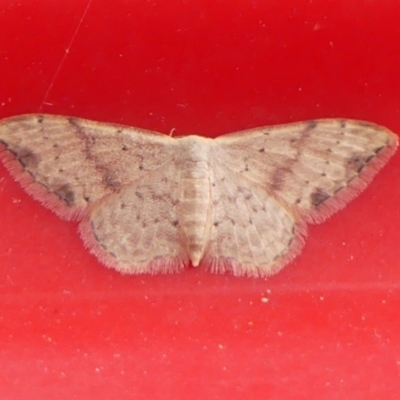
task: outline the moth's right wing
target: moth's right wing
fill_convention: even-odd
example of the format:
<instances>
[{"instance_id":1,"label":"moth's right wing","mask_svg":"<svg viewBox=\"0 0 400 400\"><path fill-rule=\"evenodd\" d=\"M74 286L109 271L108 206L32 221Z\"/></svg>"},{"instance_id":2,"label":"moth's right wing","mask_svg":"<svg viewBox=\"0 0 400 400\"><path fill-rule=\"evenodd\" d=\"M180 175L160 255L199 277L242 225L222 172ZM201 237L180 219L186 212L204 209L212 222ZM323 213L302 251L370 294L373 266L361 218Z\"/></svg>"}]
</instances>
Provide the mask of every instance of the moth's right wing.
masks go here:
<instances>
[{"instance_id":1,"label":"moth's right wing","mask_svg":"<svg viewBox=\"0 0 400 400\"><path fill-rule=\"evenodd\" d=\"M27 114L4 119L0 121L0 141L3 145L0 156L5 165L16 180L20 182L27 192L62 217L68 219L81 216L89 205L110 194L118 192L122 188L165 164L173 157L173 139L168 136L134 128L62 116Z\"/></svg>"},{"instance_id":2,"label":"moth's right wing","mask_svg":"<svg viewBox=\"0 0 400 400\"><path fill-rule=\"evenodd\" d=\"M80 232L85 243L96 256L105 264L123 273L135 274L150 273L163 273L178 272L189 264L189 258L185 243L185 237L182 226L180 204L181 190L179 168L174 162L170 162L146 176L125 187L119 192L108 195L94 205L80 223Z\"/></svg>"}]
</instances>

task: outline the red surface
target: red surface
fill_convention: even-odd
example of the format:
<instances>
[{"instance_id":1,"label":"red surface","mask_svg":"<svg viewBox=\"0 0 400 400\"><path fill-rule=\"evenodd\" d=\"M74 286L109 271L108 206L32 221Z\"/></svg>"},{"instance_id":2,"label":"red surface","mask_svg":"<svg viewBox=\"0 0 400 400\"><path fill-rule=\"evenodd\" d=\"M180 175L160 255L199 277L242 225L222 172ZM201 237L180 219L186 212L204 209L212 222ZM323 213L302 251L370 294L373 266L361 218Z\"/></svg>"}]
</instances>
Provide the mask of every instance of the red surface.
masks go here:
<instances>
[{"instance_id":1,"label":"red surface","mask_svg":"<svg viewBox=\"0 0 400 400\"><path fill-rule=\"evenodd\" d=\"M400 249L397 231L400 225L400 155L396 154L364 193L323 225L311 226L304 252L279 274L267 280L212 275L196 269L174 276L124 276L103 267L83 246L74 223L63 222L24 193L0 166L0 397L6 399L141 399L356 399L400 398ZM268 124L323 117L343 117L370 120L400 133L400 3L396 1L317 0L313 1L145 1L101 0L53 2L40 0L25 2L9 1L0 3L0 117L38 111L127 124L178 135L196 133L212 137L228 132Z\"/></svg>"}]
</instances>

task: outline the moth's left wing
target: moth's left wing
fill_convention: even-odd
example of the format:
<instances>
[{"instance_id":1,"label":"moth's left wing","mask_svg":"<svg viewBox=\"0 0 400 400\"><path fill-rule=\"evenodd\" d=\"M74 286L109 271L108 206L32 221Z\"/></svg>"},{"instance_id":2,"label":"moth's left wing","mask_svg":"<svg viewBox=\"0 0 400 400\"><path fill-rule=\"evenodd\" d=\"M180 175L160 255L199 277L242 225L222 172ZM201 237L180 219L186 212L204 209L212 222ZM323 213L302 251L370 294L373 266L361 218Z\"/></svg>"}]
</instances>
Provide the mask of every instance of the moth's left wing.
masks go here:
<instances>
[{"instance_id":1,"label":"moth's left wing","mask_svg":"<svg viewBox=\"0 0 400 400\"><path fill-rule=\"evenodd\" d=\"M398 144L398 137L386 128L370 123L360 121L337 119L326 119L259 128L226 135L217 138L215 142L215 158L241 177L257 183L275 197L294 207L308 222L321 222L343 207L353 198L361 192L395 152Z\"/></svg>"}]
</instances>

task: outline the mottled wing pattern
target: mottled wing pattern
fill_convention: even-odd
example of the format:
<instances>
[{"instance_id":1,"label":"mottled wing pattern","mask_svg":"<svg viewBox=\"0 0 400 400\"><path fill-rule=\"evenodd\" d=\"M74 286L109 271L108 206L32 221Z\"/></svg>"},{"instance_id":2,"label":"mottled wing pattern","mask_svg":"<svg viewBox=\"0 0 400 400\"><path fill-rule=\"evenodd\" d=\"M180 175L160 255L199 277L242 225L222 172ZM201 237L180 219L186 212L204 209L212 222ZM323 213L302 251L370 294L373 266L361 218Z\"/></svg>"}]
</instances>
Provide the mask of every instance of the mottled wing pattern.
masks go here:
<instances>
[{"instance_id":1,"label":"mottled wing pattern","mask_svg":"<svg viewBox=\"0 0 400 400\"><path fill-rule=\"evenodd\" d=\"M229 170L221 159L213 159L211 182L211 194L213 205L211 235L203 262L204 266L215 272L224 272L229 271L235 275L258 276L267 276L275 273L300 252L303 246L306 229L305 223L288 208L281 204L258 185Z\"/></svg>"},{"instance_id":2,"label":"mottled wing pattern","mask_svg":"<svg viewBox=\"0 0 400 400\"><path fill-rule=\"evenodd\" d=\"M359 121L332 119L327 119L254 129L227 135L217 138L218 156L229 170L242 177L261 186L269 193L295 209L309 222L321 222L343 207L367 185L395 151L397 146L397 136L388 130L375 124Z\"/></svg>"},{"instance_id":3,"label":"mottled wing pattern","mask_svg":"<svg viewBox=\"0 0 400 400\"><path fill-rule=\"evenodd\" d=\"M91 209L89 214L81 221L80 230L84 241L96 256L107 265L115 268L121 272L138 274L142 273L175 272L189 264L189 259L183 241L179 217L179 205L180 193L179 176L176 166L172 160L162 168L150 173L124 188L118 193L110 194L104 198Z\"/></svg>"},{"instance_id":4,"label":"mottled wing pattern","mask_svg":"<svg viewBox=\"0 0 400 400\"><path fill-rule=\"evenodd\" d=\"M173 149L168 144L174 140L167 136L134 128L85 120L76 118L47 115L28 114L4 119L0 123L0 141L3 145L0 156L11 173L22 185L26 191L60 216L69 219L82 215L87 207L108 194L119 192L121 188L161 166L173 157Z\"/></svg>"}]
</instances>

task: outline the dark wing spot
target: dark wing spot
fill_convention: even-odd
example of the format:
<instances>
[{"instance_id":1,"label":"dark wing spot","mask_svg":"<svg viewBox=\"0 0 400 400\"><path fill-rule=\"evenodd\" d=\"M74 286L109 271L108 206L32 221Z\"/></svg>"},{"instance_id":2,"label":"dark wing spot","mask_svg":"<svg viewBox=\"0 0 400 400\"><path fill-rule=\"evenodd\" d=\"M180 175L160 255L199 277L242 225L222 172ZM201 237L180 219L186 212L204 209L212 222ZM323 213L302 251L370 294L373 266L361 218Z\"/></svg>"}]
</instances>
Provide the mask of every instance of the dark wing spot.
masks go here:
<instances>
[{"instance_id":1,"label":"dark wing spot","mask_svg":"<svg viewBox=\"0 0 400 400\"><path fill-rule=\"evenodd\" d=\"M72 125L76 127L79 127L79 122L76 118L72 117L69 117L68 120L68 122Z\"/></svg>"},{"instance_id":2,"label":"dark wing spot","mask_svg":"<svg viewBox=\"0 0 400 400\"><path fill-rule=\"evenodd\" d=\"M127 151L128 149L129 148L125 145L123 145L122 148L123 151Z\"/></svg>"},{"instance_id":3,"label":"dark wing spot","mask_svg":"<svg viewBox=\"0 0 400 400\"><path fill-rule=\"evenodd\" d=\"M100 243L100 240L96 232L96 229L92 221L91 222L91 230L96 240L96 241Z\"/></svg>"},{"instance_id":4,"label":"dark wing spot","mask_svg":"<svg viewBox=\"0 0 400 400\"><path fill-rule=\"evenodd\" d=\"M307 122L309 123L308 124L307 129L310 130L314 129L317 125L317 122L315 120L311 120Z\"/></svg>"},{"instance_id":5,"label":"dark wing spot","mask_svg":"<svg viewBox=\"0 0 400 400\"><path fill-rule=\"evenodd\" d=\"M372 155L370 156L365 159L366 163L369 163L374 157L374 155Z\"/></svg>"},{"instance_id":6,"label":"dark wing spot","mask_svg":"<svg viewBox=\"0 0 400 400\"><path fill-rule=\"evenodd\" d=\"M259 151L260 153L264 153L265 152L265 148L263 148L259 149Z\"/></svg>"},{"instance_id":7,"label":"dark wing spot","mask_svg":"<svg viewBox=\"0 0 400 400\"><path fill-rule=\"evenodd\" d=\"M121 183L111 174L109 173L105 173L107 174L103 177L103 181L105 185L105 186L113 191L119 191L121 187Z\"/></svg>"},{"instance_id":8,"label":"dark wing spot","mask_svg":"<svg viewBox=\"0 0 400 400\"><path fill-rule=\"evenodd\" d=\"M151 199L155 201L159 201L164 199L165 196L161 194L151 193Z\"/></svg>"},{"instance_id":9,"label":"dark wing spot","mask_svg":"<svg viewBox=\"0 0 400 400\"><path fill-rule=\"evenodd\" d=\"M22 165L26 168L37 168L40 162L40 156L39 156L30 150L26 148L19 148L14 151L12 151L13 153Z\"/></svg>"},{"instance_id":10,"label":"dark wing spot","mask_svg":"<svg viewBox=\"0 0 400 400\"><path fill-rule=\"evenodd\" d=\"M286 174L290 173L290 169L286 168L276 168L272 175L271 184L270 186L272 190L274 190L278 191L282 189L284 185L285 181L284 179Z\"/></svg>"},{"instance_id":11,"label":"dark wing spot","mask_svg":"<svg viewBox=\"0 0 400 400\"><path fill-rule=\"evenodd\" d=\"M75 195L73 191L69 185L68 184L64 184L56 189L53 194L55 194L70 207L74 205L75 203Z\"/></svg>"},{"instance_id":12,"label":"dark wing spot","mask_svg":"<svg viewBox=\"0 0 400 400\"><path fill-rule=\"evenodd\" d=\"M42 123L44 119L45 118L41 115L39 115L37 121L38 123Z\"/></svg>"},{"instance_id":13,"label":"dark wing spot","mask_svg":"<svg viewBox=\"0 0 400 400\"><path fill-rule=\"evenodd\" d=\"M106 245L104 243L100 242L99 241L99 245L108 253L108 249Z\"/></svg>"},{"instance_id":14,"label":"dark wing spot","mask_svg":"<svg viewBox=\"0 0 400 400\"><path fill-rule=\"evenodd\" d=\"M358 175L356 175L352 176L347 182L347 185L349 185L354 179L358 177Z\"/></svg>"},{"instance_id":15,"label":"dark wing spot","mask_svg":"<svg viewBox=\"0 0 400 400\"><path fill-rule=\"evenodd\" d=\"M179 220L174 220L173 222L172 220L172 225L176 227L177 226L179 225Z\"/></svg>"},{"instance_id":16,"label":"dark wing spot","mask_svg":"<svg viewBox=\"0 0 400 400\"><path fill-rule=\"evenodd\" d=\"M363 169L365 165L365 161L362 157L358 156L352 156L348 161L348 169L352 171L356 171L358 174Z\"/></svg>"},{"instance_id":17,"label":"dark wing spot","mask_svg":"<svg viewBox=\"0 0 400 400\"><path fill-rule=\"evenodd\" d=\"M320 204L324 202L329 198L330 198L330 195L321 189L319 188L317 188L310 196L311 204L316 207L320 205Z\"/></svg>"}]
</instances>

